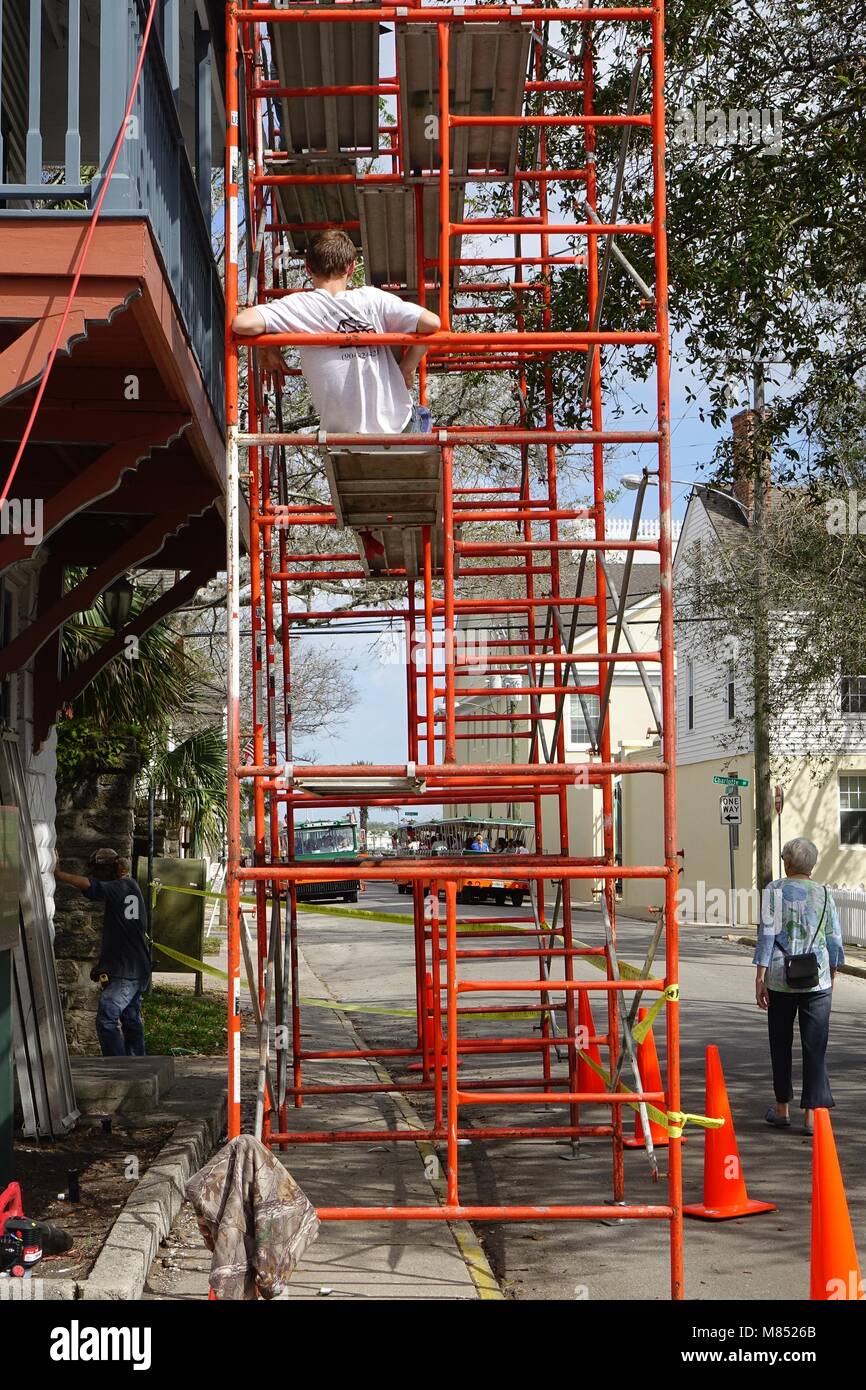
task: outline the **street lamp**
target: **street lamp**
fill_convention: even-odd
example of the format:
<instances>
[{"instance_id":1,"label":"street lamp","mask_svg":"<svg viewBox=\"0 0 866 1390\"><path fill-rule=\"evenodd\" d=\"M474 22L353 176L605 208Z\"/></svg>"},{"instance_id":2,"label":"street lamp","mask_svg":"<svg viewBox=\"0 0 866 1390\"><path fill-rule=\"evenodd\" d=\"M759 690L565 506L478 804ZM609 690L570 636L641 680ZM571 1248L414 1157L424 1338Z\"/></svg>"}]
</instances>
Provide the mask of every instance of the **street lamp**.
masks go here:
<instances>
[{"instance_id":1,"label":"street lamp","mask_svg":"<svg viewBox=\"0 0 866 1390\"><path fill-rule=\"evenodd\" d=\"M714 493L737 505L748 519L748 512L741 502L732 494L721 489L702 483L686 480L671 478L670 482L679 485L692 487L697 490ZM637 491L645 479L647 485L658 486L658 475L645 470L643 474L625 474L619 480L625 489L631 491Z\"/></svg>"},{"instance_id":2,"label":"street lamp","mask_svg":"<svg viewBox=\"0 0 866 1390\"><path fill-rule=\"evenodd\" d=\"M113 582L103 593L103 604L108 625L118 634L125 626L130 614L134 593L134 587L126 576L122 575Z\"/></svg>"}]
</instances>

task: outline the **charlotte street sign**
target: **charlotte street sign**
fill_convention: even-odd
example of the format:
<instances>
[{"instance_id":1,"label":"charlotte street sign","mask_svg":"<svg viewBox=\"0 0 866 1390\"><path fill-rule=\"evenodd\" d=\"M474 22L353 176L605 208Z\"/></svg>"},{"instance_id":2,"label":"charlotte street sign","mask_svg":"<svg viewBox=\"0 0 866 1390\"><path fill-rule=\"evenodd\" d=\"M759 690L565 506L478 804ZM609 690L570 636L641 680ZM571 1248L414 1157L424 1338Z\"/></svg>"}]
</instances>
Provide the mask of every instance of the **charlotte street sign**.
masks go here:
<instances>
[{"instance_id":1,"label":"charlotte street sign","mask_svg":"<svg viewBox=\"0 0 866 1390\"><path fill-rule=\"evenodd\" d=\"M712 780L714 784L733 785L740 787L747 787L749 784L748 779L741 778L734 776L727 776L715 775Z\"/></svg>"}]
</instances>

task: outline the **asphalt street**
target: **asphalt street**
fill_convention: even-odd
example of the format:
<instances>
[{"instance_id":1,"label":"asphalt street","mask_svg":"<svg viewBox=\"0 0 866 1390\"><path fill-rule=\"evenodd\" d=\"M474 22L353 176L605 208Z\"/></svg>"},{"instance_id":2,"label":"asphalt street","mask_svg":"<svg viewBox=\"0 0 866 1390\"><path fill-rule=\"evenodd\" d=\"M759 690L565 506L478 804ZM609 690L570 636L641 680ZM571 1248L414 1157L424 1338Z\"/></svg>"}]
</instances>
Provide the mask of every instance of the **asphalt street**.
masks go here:
<instances>
[{"instance_id":1,"label":"asphalt street","mask_svg":"<svg viewBox=\"0 0 866 1390\"><path fill-rule=\"evenodd\" d=\"M749 949L725 940L725 931L691 926L681 936L682 1109L703 1114L705 1046L714 1042L720 1049L749 1196L778 1203L778 1211L721 1223L685 1222L686 1296L693 1299L796 1300L808 1298L812 1141L796 1131L773 1131L762 1120L771 1095L765 1016L755 1007ZM667 1224L654 1222L600 1223L480 1223L476 1230L504 1292L515 1298L645 1299L668 1298ZM605 1202L611 1195L611 1153L608 1139L586 1139L576 1157L567 1143L544 1141L472 1142L460 1148L460 1198L465 1203ZM381 1008L405 1008L413 1003L413 950L409 925L333 915L304 914L299 935L304 959L337 1000ZM866 980L839 975L836 981L829 1056L830 1077L836 1101L833 1124L854 1227L862 1253L866 1248L866 1155L862 1098ZM409 1019L353 1011L352 1020L369 1046L394 1048L411 1043ZM626 1200L666 1201L665 1150L659 1151L662 1180L654 1185L643 1149L626 1153ZM685 1201L700 1200L704 1139L691 1127L684 1151ZM647 922L619 920L619 957L641 965L652 928ZM359 904L365 910L407 912L410 902L388 883L371 885ZM478 1107L462 1123L514 1123L514 1107ZM577 912L575 934L589 943L602 944L598 912ZM564 1108L520 1106L522 1121L556 1123ZM360 1157L355 1185L351 1161L343 1167L343 1180L358 1205L365 1201ZM514 978L514 964L485 961L484 978ZM477 906L460 910L462 915L502 919L510 911ZM430 1101L415 1094L411 1102L426 1119ZM601 1110L582 1109L589 1123L602 1121ZM799 1044L795 1042L795 1091L799 1084ZM576 973L598 980L598 973L584 964ZM664 1057L664 1029L657 1029L656 1041ZM334 1099L333 1125L339 1125L339 1101ZM464 968L478 976L477 961Z\"/></svg>"}]
</instances>

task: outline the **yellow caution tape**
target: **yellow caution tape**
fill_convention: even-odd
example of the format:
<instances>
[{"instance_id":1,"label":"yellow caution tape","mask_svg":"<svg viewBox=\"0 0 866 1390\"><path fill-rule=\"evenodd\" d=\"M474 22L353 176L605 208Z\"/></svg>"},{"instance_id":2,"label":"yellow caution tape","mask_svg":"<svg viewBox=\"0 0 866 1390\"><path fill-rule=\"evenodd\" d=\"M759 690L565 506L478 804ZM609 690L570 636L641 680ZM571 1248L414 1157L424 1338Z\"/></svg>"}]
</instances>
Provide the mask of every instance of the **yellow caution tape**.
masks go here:
<instances>
[{"instance_id":1,"label":"yellow caution tape","mask_svg":"<svg viewBox=\"0 0 866 1390\"><path fill-rule=\"evenodd\" d=\"M196 888L164 884L155 879L152 886L153 892L153 900L155 904L159 891L168 892L200 897L217 900L227 900L227 895L223 893L212 892L208 890L201 890ZM255 906L257 899L253 896L240 896L240 902Z\"/></svg>"},{"instance_id":2,"label":"yellow caution tape","mask_svg":"<svg viewBox=\"0 0 866 1390\"><path fill-rule=\"evenodd\" d=\"M371 1013L392 1016L415 1018L415 1009L386 1008L349 1003L332 1003L318 998L302 998L300 1002L305 1006L328 1008L338 1010ZM154 942L153 946L165 955L198 972L203 972L225 981L229 980L227 973L219 968L196 959L158 942Z\"/></svg>"},{"instance_id":3,"label":"yellow caution tape","mask_svg":"<svg viewBox=\"0 0 866 1390\"><path fill-rule=\"evenodd\" d=\"M227 981L228 977L226 973L217 967L198 960L154 940L153 947L165 955L175 960L198 973L205 973Z\"/></svg>"},{"instance_id":4,"label":"yellow caution tape","mask_svg":"<svg viewBox=\"0 0 866 1390\"><path fill-rule=\"evenodd\" d=\"M412 925L414 919L407 914L379 913L370 909L353 911L349 908L327 904L299 903L299 911L310 911L348 917L359 917L391 923ZM461 933L474 933L495 932L534 937L545 936L564 937L562 930L543 923L538 927L524 926L517 932L513 932L513 925L507 922L499 923L492 920L488 923L457 923ZM227 894L192 888L162 884L156 879L153 886L156 894L160 891L177 893L223 901L227 900ZM636 981L648 978L641 969L624 960L617 959L622 980ZM587 956L586 961L602 972L606 972L606 962L603 956ZM239 902L249 905L256 905L258 898L241 894ZM588 943L573 937L573 945L578 948L590 948Z\"/></svg>"},{"instance_id":5,"label":"yellow caution tape","mask_svg":"<svg viewBox=\"0 0 866 1390\"><path fill-rule=\"evenodd\" d=\"M673 1002L679 1000L679 984L671 984L661 992L648 1010L644 1018L635 1023L632 1029L632 1036L635 1042L642 1043L652 1027L664 1004L669 1000Z\"/></svg>"},{"instance_id":6,"label":"yellow caution tape","mask_svg":"<svg viewBox=\"0 0 866 1390\"><path fill-rule=\"evenodd\" d=\"M357 1011L386 1016L415 1017L415 1010L378 1008L355 1004L331 1005L322 1000L301 999L303 1005ZM198 972L203 972L224 980L228 979L226 972L155 942L155 946L164 954ZM167 885L155 879L152 886L154 906L160 891L225 901L228 895L190 887ZM654 1002L647 1019L632 1029L636 1041L642 1041L667 997L678 998L678 986L672 985ZM485 1012L472 1015L475 1021L519 1021L536 1017L538 1010L513 1010L505 1013ZM372 911L358 912L329 906L325 910L347 917L360 916L377 920L411 924L413 919L407 915L388 914L380 916ZM461 931L476 932L493 931L505 933L511 930L511 924L493 922L481 924L458 923ZM634 981L649 978L629 962L618 960L621 978ZM542 924L539 929L524 927L516 934L536 937L540 935L563 936L561 929ZM584 959L601 971L606 971L606 962L602 956L589 956ZM243 904L256 905L256 897L242 895L239 900ZM321 908L325 905L299 904L299 910ZM574 938L574 945L581 948L590 945ZM610 1081L605 1073L606 1085ZM584 1058L593 1066L590 1058Z\"/></svg>"},{"instance_id":7,"label":"yellow caution tape","mask_svg":"<svg viewBox=\"0 0 866 1390\"><path fill-rule=\"evenodd\" d=\"M617 963L619 967L620 975L623 980L637 981L643 979L651 978L643 974L642 970L629 963L618 958ZM586 963L590 964L601 971L606 973L606 959L602 956L585 956ZM588 948L591 944L575 938L572 944L578 948Z\"/></svg>"},{"instance_id":8,"label":"yellow caution tape","mask_svg":"<svg viewBox=\"0 0 866 1390\"><path fill-rule=\"evenodd\" d=\"M340 1002L332 1003L326 1000L314 998L303 998L299 1001L302 1005L333 1009L343 1012L350 1012L373 1013L382 1015L415 1018L415 1009L385 1008L374 1005L370 1006L358 1003L344 1003Z\"/></svg>"},{"instance_id":9,"label":"yellow caution tape","mask_svg":"<svg viewBox=\"0 0 866 1390\"><path fill-rule=\"evenodd\" d=\"M724 1119L671 1111L663 1112L649 1102L644 1101L644 1105L649 1119L655 1122L667 1131L670 1137L681 1137L684 1125L690 1123L709 1129L716 1129L722 1127ZM604 1082L607 1089L610 1090L611 1078L609 1073L586 1053L577 1048L579 1055ZM626 1104L636 1112L640 1113L641 1101L627 1101ZM618 1086L618 1092L624 1092L628 1089L621 1081Z\"/></svg>"},{"instance_id":10,"label":"yellow caution tape","mask_svg":"<svg viewBox=\"0 0 866 1390\"><path fill-rule=\"evenodd\" d=\"M724 1119L681 1112L663 1112L649 1102L644 1102L648 1118L666 1130L670 1137L681 1137L686 1122L708 1129L720 1128L724 1123ZM355 1012L381 1016L415 1018L415 1009L390 1008L357 1003L335 1002L313 997L304 997L300 999L301 1006L323 1008L340 1012ZM154 941L153 946L165 955L198 972L203 972L227 982L228 977L225 971ZM633 1029L633 1036L638 1043L644 1039L666 998L678 999L679 986L674 984L661 993L646 1018ZM535 1010L502 1012L473 1014L474 1021L511 1021L535 1017ZM602 1079L607 1089L610 1090L611 1078L609 1072L581 1049L577 1049L578 1056ZM625 1103L639 1114L641 1102L629 1101ZM628 1088L620 1081L618 1091L623 1092Z\"/></svg>"},{"instance_id":11,"label":"yellow caution tape","mask_svg":"<svg viewBox=\"0 0 866 1390\"><path fill-rule=\"evenodd\" d=\"M683 1127L687 1122L695 1124L706 1129L717 1129L722 1127L725 1122L723 1118L710 1117L670 1111L668 1115L669 1125L669 1133L671 1137L678 1137L682 1135Z\"/></svg>"}]
</instances>

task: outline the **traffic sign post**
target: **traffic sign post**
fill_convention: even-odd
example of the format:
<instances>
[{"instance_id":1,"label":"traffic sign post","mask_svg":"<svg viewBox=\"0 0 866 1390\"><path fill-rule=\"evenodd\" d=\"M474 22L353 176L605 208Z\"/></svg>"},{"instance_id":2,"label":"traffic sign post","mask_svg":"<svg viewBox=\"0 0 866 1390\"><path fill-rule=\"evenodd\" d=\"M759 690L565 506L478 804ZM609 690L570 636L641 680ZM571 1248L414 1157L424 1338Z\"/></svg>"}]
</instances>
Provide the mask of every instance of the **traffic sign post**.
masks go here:
<instances>
[{"instance_id":1,"label":"traffic sign post","mask_svg":"<svg viewBox=\"0 0 866 1390\"><path fill-rule=\"evenodd\" d=\"M739 790L732 790L733 786L748 785L745 779L731 779L714 777L714 782L726 784L729 790L720 796L720 823L728 828L731 895L729 910L729 918L731 926L736 927L735 844L735 828L742 823L742 805Z\"/></svg>"}]
</instances>

